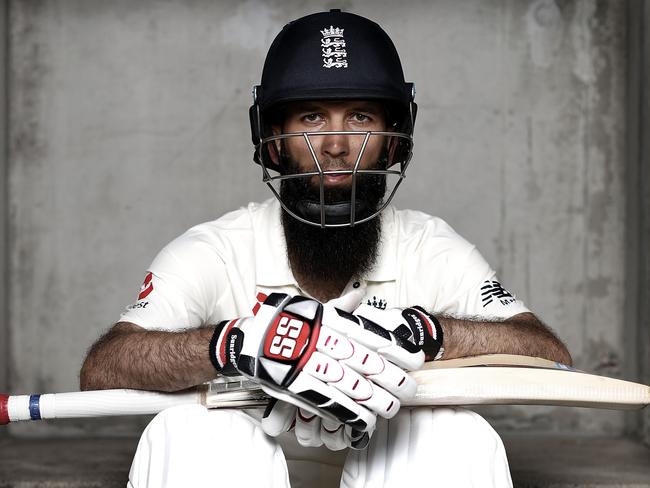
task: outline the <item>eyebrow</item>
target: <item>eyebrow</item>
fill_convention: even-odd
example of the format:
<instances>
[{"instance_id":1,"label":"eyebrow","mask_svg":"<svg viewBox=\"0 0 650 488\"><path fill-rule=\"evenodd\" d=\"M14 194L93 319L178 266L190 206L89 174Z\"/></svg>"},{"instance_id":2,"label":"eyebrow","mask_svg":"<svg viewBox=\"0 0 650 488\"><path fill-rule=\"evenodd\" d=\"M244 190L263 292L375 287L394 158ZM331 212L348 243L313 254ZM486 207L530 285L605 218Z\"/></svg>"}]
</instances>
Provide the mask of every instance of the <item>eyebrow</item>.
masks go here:
<instances>
[{"instance_id":1,"label":"eyebrow","mask_svg":"<svg viewBox=\"0 0 650 488\"><path fill-rule=\"evenodd\" d=\"M311 111L317 111L322 109L322 107L314 103L305 102L300 104L290 107L290 111L295 113Z\"/></svg>"},{"instance_id":2,"label":"eyebrow","mask_svg":"<svg viewBox=\"0 0 650 488\"><path fill-rule=\"evenodd\" d=\"M351 106L348 110L366 112L373 114L378 114L382 113L382 107L375 103L363 101L360 101L356 104ZM290 109L290 111L295 113L317 111L323 110L327 108L317 103L307 101L299 104Z\"/></svg>"},{"instance_id":3,"label":"eyebrow","mask_svg":"<svg viewBox=\"0 0 650 488\"><path fill-rule=\"evenodd\" d=\"M357 111L366 112L374 114L378 114L382 113L382 107L377 104L370 102L360 102L360 105L355 105L349 110Z\"/></svg>"}]
</instances>

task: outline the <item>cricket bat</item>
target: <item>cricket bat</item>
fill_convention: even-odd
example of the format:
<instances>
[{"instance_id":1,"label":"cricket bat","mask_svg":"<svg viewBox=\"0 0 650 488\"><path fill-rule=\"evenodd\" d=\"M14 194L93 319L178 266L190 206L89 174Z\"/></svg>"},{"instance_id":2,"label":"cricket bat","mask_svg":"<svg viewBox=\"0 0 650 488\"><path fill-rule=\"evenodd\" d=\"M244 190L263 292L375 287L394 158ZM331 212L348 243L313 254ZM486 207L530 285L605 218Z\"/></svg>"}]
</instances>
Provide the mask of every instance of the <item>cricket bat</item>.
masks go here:
<instances>
[{"instance_id":1,"label":"cricket bat","mask_svg":"<svg viewBox=\"0 0 650 488\"><path fill-rule=\"evenodd\" d=\"M496 354L429 362L422 369L410 373L418 384L417 394L403 406L459 406L504 404L513 405L557 405L626 410L640 409L650 404L650 386L587 373L549 360L524 356ZM175 405L200 404L210 408L245 408L264 407L270 399L254 382L246 379L226 382L214 381L186 391L174 393L164 393L123 389L47 394L17 395L0 395L0 424L26 420L153 414Z\"/></svg>"}]
</instances>

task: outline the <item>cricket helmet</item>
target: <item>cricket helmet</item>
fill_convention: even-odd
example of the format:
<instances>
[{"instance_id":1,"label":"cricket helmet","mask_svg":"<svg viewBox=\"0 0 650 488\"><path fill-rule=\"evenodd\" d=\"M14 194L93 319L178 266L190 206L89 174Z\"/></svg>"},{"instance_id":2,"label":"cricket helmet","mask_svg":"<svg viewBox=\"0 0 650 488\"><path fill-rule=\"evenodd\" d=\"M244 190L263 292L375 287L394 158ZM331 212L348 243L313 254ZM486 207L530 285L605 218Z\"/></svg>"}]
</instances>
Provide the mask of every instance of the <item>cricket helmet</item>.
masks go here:
<instances>
[{"instance_id":1,"label":"cricket helmet","mask_svg":"<svg viewBox=\"0 0 650 488\"><path fill-rule=\"evenodd\" d=\"M415 89L413 83L405 82L400 58L391 39L379 25L361 16L336 10L306 16L287 24L273 41L266 57L260 84L253 87L253 103L249 111L255 162L262 167L264 181L289 214L303 222L323 227L352 226L374 218L389 204L403 178L412 155L413 133L417 107L414 101ZM340 133L303 132L288 134L273 134L272 129L282 117L283 109L288 103L309 100L366 100L382 102L387 114L387 130L380 132L340 132L346 135L364 138L364 143L353 167L346 171L337 170L336 174L347 173L352 175L351 197L343 201L325 201L324 177L331 172L323 171L311 143L319 135ZM320 195L317 201L307 201L291 206L283 201L276 186L285 179L296 178L297 174L289 174L281 159L270 154L278 146L278 142L293 137L302 138L309 147L314 160L314 170L300 174L305 178L320 177ZM371 208L361 199L355 197L355 187L362 178L379 177L393 179L393 186L387 189L381 202ZM381 138L391 147L379 169L358 169L367 142L372 138Z\"/></svg>"}]
</instances>

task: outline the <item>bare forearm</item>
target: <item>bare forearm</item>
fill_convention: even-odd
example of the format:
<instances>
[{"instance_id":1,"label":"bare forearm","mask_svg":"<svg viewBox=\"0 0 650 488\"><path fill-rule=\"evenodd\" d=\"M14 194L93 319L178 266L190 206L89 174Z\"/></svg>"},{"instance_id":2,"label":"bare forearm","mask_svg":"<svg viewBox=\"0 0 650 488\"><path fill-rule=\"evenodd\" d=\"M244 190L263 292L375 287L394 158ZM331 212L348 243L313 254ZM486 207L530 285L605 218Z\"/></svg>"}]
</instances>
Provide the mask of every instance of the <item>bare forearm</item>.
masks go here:
<instances>
[{"instance_id":1,"label":"bare forearm","mask_svg":"<svg viewBox=\"0 0 650 488\"><path fill-rule=\"evenodd\" d=\"M501 322L486 322L460 319L444 316L437 316L443 329L445 353L443 358L448 359L486 354L517 354L544 358L570 365L572 361L570 354L562 342L531 313L523 313Z\"/></svg>"},{"instance_id":2,"label":"bare forearm","mask_svg":"<svg viewBox=\"0 0 650 488\"><path fill-rule=\"evenodd\" d=\"M216 373L209 360L208 349L213 330L211 327L201 328L178 332L149 331L129 323L118 323L92 346L81 369L80 378L81 390L120 388L166 391L176 391L199 384L215 377Z\"/></svg>"}]
</instances>

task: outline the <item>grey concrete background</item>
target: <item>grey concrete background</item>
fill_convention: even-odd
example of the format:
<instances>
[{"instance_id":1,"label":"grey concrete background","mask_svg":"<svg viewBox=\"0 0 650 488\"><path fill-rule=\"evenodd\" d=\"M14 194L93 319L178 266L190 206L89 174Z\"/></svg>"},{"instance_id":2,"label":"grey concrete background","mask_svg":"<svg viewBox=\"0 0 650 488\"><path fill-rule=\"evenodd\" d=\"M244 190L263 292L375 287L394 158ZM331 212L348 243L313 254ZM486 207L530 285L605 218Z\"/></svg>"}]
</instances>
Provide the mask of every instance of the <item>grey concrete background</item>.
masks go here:
<instances>
[{"instance_id":1,"label":"grey concrete background","mask_svg":"<svg viewBox=\"0 0 650 488\"><path fill-rule=\"evenodd\" d=\"M8 235L8 225L7 210L8 206L7 163L7 100L6 73L7 59L6 55L7 49L7 3L3 1L0 5L0 139L0 354L4 359L0 361L0 391L7 391L8 383L8 359L9 345L7 340L8 320L7 300L9 279L7 267L8 261Z\"/></svg>"},{"instance_id":2,"label":"grey concrete background","mask_svg":"<svg viewBox=\"0 0 650 488\"><path fill-rule=\"evenodd\" d=\"M286 21L324 8L337 7L372 17L385 27L401 52L408 80L417 82L419 110L414 160L397 202L399 206L417 208L441 216L478 247L512 289L566 341L578 367L610 376L637 375L637 353L625 347L626 159L626 3L613 1L492 0L395 2L383 1L142 1L36 0L10 2L8 212L9 234L9 388L16 393L77 389L78 371L87 347L116 320L121 309L135 297L148 263L164 244L196 222L209 220L248 201L269 197L252 162L247 115L251 86L258 82L266 48ZM510 407L485 410L498 429L619 435L627 429L624 415L618 412L544 407ZM12 433L22 435L104 433L130 433L142 424L137 422L50 423L14 426Z\"/></svg>"},{"instance_id":3,"label":"grey concrete background","mask_svg":"<svg viewBox=\"0 0 650 488\"><path fill-rule=\"evenodd\" d=\"M650 465L647 461L650 451L627 439L602 438L590 436L548 436L515 434L502 436L508 457L514 488L650 488ZM22 439L0 440L0 450L4 453L0 464L0 488L123 488L128 478L128 470L137 445L137 438L109 439L50 439L38 441Z\"/></svg>"},{"instance_id":4,"label":"grey concrete background","mask_svg":"<svg viewBox=\"0 0 650 488\"><path fill-rule=\"evenodd\" d=\"M637 111L639 121L637 125L639 134L638 153L640 197L639 202L640 213L638 221L640 235L638 240L639 246L638 256L640 273L638 290L639 294L639 340L638 347L639 369L641 373L641 381L650 385L650 319L650 256L648 252L650 245L650 141L647 134L650 129L650 90L648 84L650 77L650 64L648 58L650 51L650 36L647 31L647 27L650 23L650 4L644 1L638 7L639 15L643 19L639 34L640 55L643 60L639 67L639 83ZM650 410L645 409L641 422L642 437L646 445L650 446Z\"/></svg>"}]
</instances>

